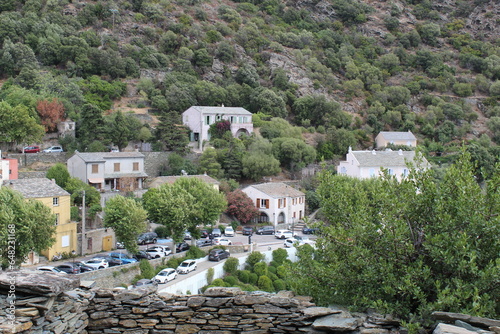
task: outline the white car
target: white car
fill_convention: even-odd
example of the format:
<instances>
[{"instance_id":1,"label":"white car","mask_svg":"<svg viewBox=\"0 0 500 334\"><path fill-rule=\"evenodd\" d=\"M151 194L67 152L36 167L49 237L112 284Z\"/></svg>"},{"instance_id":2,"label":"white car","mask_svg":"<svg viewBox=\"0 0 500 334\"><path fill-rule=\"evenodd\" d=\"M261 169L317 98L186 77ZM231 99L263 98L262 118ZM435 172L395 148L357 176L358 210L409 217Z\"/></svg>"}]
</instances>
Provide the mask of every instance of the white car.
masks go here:
<instances>
[{"instance_id":1,"label":"white car","mask_svg":"<svg viewBox=\"0 0 500 334\"><path fill-rule=\"evenodd\" d=\"M159 283L166 283L169 281L174 280L177 276L177 272L175 269L171 268L167 268L160 271L152 280L156 281Z\"/></svg>"},{"instance_id":2,"label":"white car","mask_svg":"<svg viewBox=\"0 0 500 334\"><path fill-rule=\"evenodd\" d=\"M151 259L154 259L164 257L166 256L164 251L163 251L160 249L155 248L151 248L144 251L149 254L151 257Z\"/></svg>"},{"instance_id":3,"label":"white car","mask_svg":"<svg viewBox=\"0 0 500 334\"><path fill-rule=\"evenodd\" d=\"M232 242L228 239L223 237L213 238L213 244L216 245L224 245L222 246L232 245Z\"/></svg>"},{"instance_id":4,"label":"white car","mask_svg":"<svg viewBox=\"0 0 500 334\"><path fill-rule=\"evenodd\" d=\"M92 267L96 269L101 269L108 268L109 266L109 264L107 260L102 258L94 258L87 261L82 261L82 263L90 267Z\"/></svg>"},{"instance_id":5,"label":"white car","mask_svg":"<svg viewBox=\"0 0 500 334\"><path fill-rule=\"evenodd\" d=\"M310 245L314 246L315 242L307 237L295 236L293 238L289 238L284 241L284 246L288 248L288 247L292 247L299 246L306 244L310 244Z\"/></svg>"},{"instance_id":6,"label":"white car","mask_svg":"<svg viewBox=\"0 0 500 334\"><path fill-rule=\"evenodd\" d=\"M196 261L194 260L185 260L176 268L177 272L181 274L186 274L197 269Z\"/></svg>"},{"instance_id":7,"label":"white car","mask_svg":"<svg viewBox=\"0 0 500 334\"><path fill-rule=\"evenodd\" d=\"M168 256L168 255L172 254L172 250L167 246L156 245L148 248L147 251L152 250L154 249L164 253L164 256Z\"/></svg>"},{"instance_id":8,"label":"white car","mask_svg":"<svg viewBox=\"0 0 500 334\"><path fill-rule=\"evenodd\" d=\"M277 230L275 233L275 238L282 239L292 238L294 235L294 233L292 231L288 230Z\"/></svg>"},{"instance_id":9,"label":"white car","mask_svg":"<svg viewBox=\"0 0 500 334\"><path fill-rule=\"evenodd\" d=\"M234 229L230 226L227 226L224 231L224 236L229 237L234 237L235 233Z\"/></svg>"},{"instance_id":10,"label":"white car","mask_svg":"<svg viewBox=\"0 0 500 334\"><path fill-rule=\"evenodd\" d=\"M49 272L58 273L67 274L67 273L59 269L52 266L40 266L42 267L38 267L37 270L45 272Z\"/></svg>"},{"instance_id":11,"label":"white car","mask_svg":"<svg viewBox=\"0 0 500 334\"><path fill-rule=\"evenodd\" d=\"M48 148L43 150L43 152L47 153L62 152L63 152L63 148L60 146L52 146Z\"/></svg>"}]
</instances>

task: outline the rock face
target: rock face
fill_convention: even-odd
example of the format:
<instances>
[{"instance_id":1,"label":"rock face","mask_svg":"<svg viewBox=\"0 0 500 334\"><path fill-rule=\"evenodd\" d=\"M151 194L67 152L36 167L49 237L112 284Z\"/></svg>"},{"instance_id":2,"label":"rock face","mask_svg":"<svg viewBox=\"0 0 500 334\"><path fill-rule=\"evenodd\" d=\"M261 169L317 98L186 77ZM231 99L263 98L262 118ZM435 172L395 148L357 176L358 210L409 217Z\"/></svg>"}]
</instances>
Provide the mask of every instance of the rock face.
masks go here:
<instances>
[{"instance_id":1,"label":"rock face","mask_svg":"<svg viewBox=\"0 0 500 334\"><path fill-rule=\"evenodd\" d=\"M65 275L47 272L37 272L25 270L20 270L18 271L6 271L0 272L0 290L4 290L8 291L13 282L17 293L21 292L32 295L52 296L56 296L66 291L79 287L80 283L80 278L72 275Z\"/></svg>"}]
</instances>

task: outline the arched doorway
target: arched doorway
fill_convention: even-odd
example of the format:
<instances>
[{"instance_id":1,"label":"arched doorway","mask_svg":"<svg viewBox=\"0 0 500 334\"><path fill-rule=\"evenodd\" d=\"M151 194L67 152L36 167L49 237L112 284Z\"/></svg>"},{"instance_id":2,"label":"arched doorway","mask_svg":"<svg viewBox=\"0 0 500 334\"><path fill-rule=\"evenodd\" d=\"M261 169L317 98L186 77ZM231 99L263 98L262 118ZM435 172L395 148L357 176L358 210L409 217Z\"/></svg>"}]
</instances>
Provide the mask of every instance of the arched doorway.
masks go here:
<instances>
[{"instance_id":1,"label":"arched doorway","mask_svg":"<svg viewBox=\"0 0 500 334\"><path fill-rule=\"evenodd\" d=\"M236 132L235 137L238 138L243 135L244 135L248 136L249 134L248 130L243 128L241 128Z\"/></svg>"},{"instance_id":2,"label":"arched doorway","mask_svg":"<svg viewBox=\"0 0 500 334\"><path fill-rule=\"evenodd\" d=\"M269 216L264 212L260 212L259 216L257 218L257 222L260 223L268 223L269 221Z\"/></svg>"},{"instance_id":3,"label":"arched doorway","mask_svg":"<svg viewBox=\"0 0 500 334\"><path fill-rule=\"evenodd\" d=\"M285 222L285 216L284 212L281 212L278 216L278 218L277 223L280 224L284 224Z\"/></svg>"}]
</instances>

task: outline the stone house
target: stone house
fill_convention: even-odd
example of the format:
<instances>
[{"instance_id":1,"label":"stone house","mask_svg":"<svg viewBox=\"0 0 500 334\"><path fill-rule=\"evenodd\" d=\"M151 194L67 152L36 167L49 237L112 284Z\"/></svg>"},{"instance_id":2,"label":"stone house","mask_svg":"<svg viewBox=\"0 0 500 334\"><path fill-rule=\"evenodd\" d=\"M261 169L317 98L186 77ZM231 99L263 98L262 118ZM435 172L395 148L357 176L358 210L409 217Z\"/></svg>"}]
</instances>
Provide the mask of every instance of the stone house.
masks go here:
<instances>
[{"instance_id":1,"label":"stone house","mask_svg":"<svg viewBox=\"0 0 500 334\"><path fill-rule=\"evenodd\" d=\"M376 136L375 140L375 144L378 149L387 147L388 144L397 145L403 145L411 147L417 147L417 139L411 131L406 132L381 132Z\"/></svg>"},{"instance_id":2,"label":"stone house","mask_svg":"<svg viewBox=\"0 0 500 334\"><path fill-rule=\"evenodd\" d=\"M203 141L210 141L209 127L214 123L221 120L228 120L231 124L231 132L234 137L237 137L243 134L250 135L253 131L252 114L244 108L238 107L226 107L192 106L182 113L182 123L190 129L190 142L195 145L197 144L199 150L203 150Z\"/></svg>"},{"instance_id":3,"label":"stone house","mask_svg":"<svg viewBox=\"0 0 500 334\"><path fill-rule=\"evenodd\" d=\"M260 184L252 185L242 189L254 202L260 213L258 219L259 224L268 222L275 226L278 224L293 224L304 217L305 213L305 194L302 192L284 183L275 183L272 182Z\"/></svg>"}]
</instances>

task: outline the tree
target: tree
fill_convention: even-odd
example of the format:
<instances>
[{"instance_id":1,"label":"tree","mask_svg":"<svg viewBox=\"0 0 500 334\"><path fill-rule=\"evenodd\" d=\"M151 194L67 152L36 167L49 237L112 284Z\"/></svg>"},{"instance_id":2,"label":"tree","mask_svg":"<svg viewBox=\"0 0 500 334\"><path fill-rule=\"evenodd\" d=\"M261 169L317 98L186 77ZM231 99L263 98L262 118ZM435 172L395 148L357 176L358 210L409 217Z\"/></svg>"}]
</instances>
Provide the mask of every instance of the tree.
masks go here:
<instances>
[{"instance_id":1,"label":"tree","mask_svg":"<svg viewBox=\"0 0 500 334\"><path fill-rule=\"evenodd\" d=\"M66 165L65 165L61 163L58 163L53 166L49 168L46 174L46 178L55 180L56 184L62 188L65 189L67 181L70 179L70 175L67 169Z\"/></svg>"},{"instance_id":2,"label":"tree","mask_svg":"<svg viewBox=\"0 0 500 334\"><path fill-rule=\"evenodd\" d=\"M8 267L11 261L14 263L14 267L18 266L25 260L30 251L34 251L39 253L51 247L56 241L54 236L56 229L55 223L56 219L50 208L39 201L30 199L28 200L24 199L21 194L7 187L0 187L0 253L2 261L2 267Z\"/></svg>"},{"instance_id":3,"label":"tree","mask_svg":"<svg viewBox=\"0 0 500 334\"><path fill-rule=\"evenodd\" d=\"M8 103L4 101L0 101L0 142L9 143L17 143L40 142L44 134L44 130L43 126L39 125L34 117L31 116L27 108L21 104L13 107Z\"/></svg>"},{"instance_id":4,"label":"tree","mask_svg":"<svg viewBox=\"0 0 500 334\"><path fill-rule=\"evenodd\" d=\"M108 135L114 145L118 146L118 148L121 152L128 144L129 139L130 140L134 130L138 129L130 129L128 125L129 125L125 117L121 111L117 111L111 118L108 123Z\"/></svg>"},{"instance_id":5,"label":"tree","mask_svg":"<svg viewBox=\"0 0 500 334\"><path fill-rule=\"evenodd\" d=\"M207 148L203 153L200 158L199 164L199 168L202 172L207 174L215 178L220 178L223 172L222 171L221 166L217 161L217 153L215 149L211 148Z\"/></svg>"},{"instance_id":6,"label":"tree","mask_svg":"<svg viewBox=\"0 0 500 334\"><path fill-rule=\"evenodd\" d=\"M183 126L180 117L180 115L174 112L171 112L165 116L160 117L160 122L157 127L155 134L157 139L165 148L167 150L173 151L183 155L187 150L187 145L189 142L189 136L188 138L189 130L187 127Z\"/></svg>"},{"instance_id":7,"label":"tree","mask_svg":"<svg viewBox=\"0 0 500 334\"><path fill-rule=\"evenodd\" d=\"M120 195L117 195L107 201L104 210L105 215L104 220L104 226L113 228L117 239L123 243L125 248L131 253L134 254L138 252L137 239L138 235L146 230L146 223L147 213L142 206L142 205L132 198L126 198Z\"/></svg>"},{"instance_id":8,"label":"tree","mask_svg":"<svg viewBox=\"0 0 500 334\"><path fill-rule=\"evenodd\" d=\"M102 115L102 111L96 105L90 104L85 104L82 108L80 121L77 122L76 132L76 136L80 144L81 149L85 151L92 142L96 140L102 140L104 137L104 120Z\"/></svg>"},{"instance_id":9,"label":"tree","mask_svg":"<svg viewBox=\"0 0 500 334\"><path fill-rule=\"evenodd\" d=\"M250 222L253 218L258 217L259 211L255 206L252 200L244 192L239 189L228 193L226 196L228 202L228 206L225 212L233 216L237 219L243 224Z\"/></svg>"},{"instance_id":10,"label":"tree","mask_svg":"<svg viewBox=\"0 0 500 334\"><path fill-rule=\"evenodd\" d=\"M259 87L251 94L250 99L250 111L254 112L260 112L271 115L277 117L285 118L288 114L285 102L281 96L277 94L273 91L267 88Z\"/></svg>"},{"instance_id":11,"label":"tree","mask_svg":"<svg viewBox=\"0 0 500 334\"><path fill-rule=\"evenodd\" d=\"M100 205L100 195L99 191L95 188L89 185L77 178L72 177L68 179L65 185L65 190L71 194L71 200L73 204L78 205L83 204L83 191L85 191L85 203L88 208L95 205Z\"/></svg>"},{"instance_id":12,"label":"tree","mask_svg":"<svg viewBox=\"0 0 500 334\"><path fill-rule=\"evenodd\" d=\"M324 173L318 190L325 216L330 224L322 227L322 235L318 238L316 250L299 248L299 263L290 266L289 283L297 292L313 296L318 304L338 303L345 305L354 305L361 308L372 307L408 320L423 319L435 309L486 317L499 317L497 297L500 293L500 287L497 283L500 271L498 256L500 249L498 215L500 204L500 165L497 164L494 176L481 188L475 180L469 155L463 151L457 162L447 170L442 181L436 183L432 170L422 171L411 170L409 177L399 182L388 174L379 179L361 180Z\"/></svg>"},{"instance_id":13,"label":"tree","mask_svg":"<svg viewBox=\"0 0 500 334\"><path fill-rule=\"evenodd\" d=\"M334 114L344 113L341 109L340 104L334 101L328 101L324 95L315 95L311 96L306 96L296 99L293 105L293 110L298 120L303 121L308 118L313 126L324 125L326 120L336 118ZM347 126L350 124L331 124L335 126Z\"/></svg>"},{"instance_id":14,"label":"tree","mask_svg":"<svg viewBox=\"0 0 500 334\"><path fill-rule=\"evenodd\" d=\"M279 161L271 155L266 154L255 151L250 152L242 158L242 171L243 175L255 181L259 181L263 178L261 177L275 175L280 172Z\"/></svg>"},{"instance_id":15,"label":"tree","mask_svg":"<svg viewBox=\"0 0 500 334\"><path fill-rule=\"evenodd\" d=\"M58 123L63 120L64 115L65 111L64 106L60 101L55 98L51 100L40 100L37 104L36 109L40 117L42 125L45 126L46 131L50 132L54 132L57 128Z\"/></svg>"},{"instance_id":16,"label":"tree","mask_svg":"<svg viewBox=\"0 0 500 334\"><path fill-rule=\"evenodd\" d=\"M312 163L316 158L316 152L313 147L308 145L302 140L294 138L276 138L272 140L273 148L273 152L274 156L278 158L281 164L291 170L296 170L301 168L308 164Z\"/></svg>"},{"instance_id":17,"label":"tree","mask_svg":"<svg viewBox=\"0 0 500 334\"><path fill-rule=\"evenodd\" d=\"M162 186L148 190L143 196L144 206L148 213L149 220L158 224L164 225L169 231L170 236L176 241L183 241L184 232L188 231L195 235L198 225L214 224L227 205L224 195L220 193L210 185L199 179L191 177L192 178L180 178L173 184L163 184Z\"/></svg>"}]
</instances>

